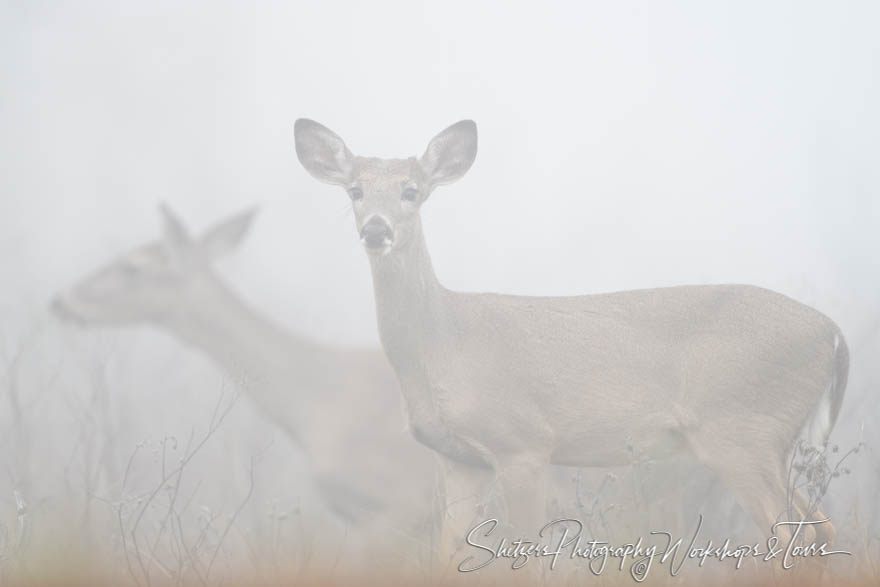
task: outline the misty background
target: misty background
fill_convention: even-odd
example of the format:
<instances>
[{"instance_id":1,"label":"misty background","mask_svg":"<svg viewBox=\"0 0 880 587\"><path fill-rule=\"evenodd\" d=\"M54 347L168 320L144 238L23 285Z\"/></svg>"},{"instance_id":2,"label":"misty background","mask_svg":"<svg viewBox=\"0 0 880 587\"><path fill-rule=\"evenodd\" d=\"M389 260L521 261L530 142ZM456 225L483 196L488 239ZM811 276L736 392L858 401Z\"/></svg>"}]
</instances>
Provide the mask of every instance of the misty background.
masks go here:
<instances>
[{"instance_id":1,"label":"misty background","mask_svg":"<svg viewBox=\"0 0 880 587\"><path fill-rule=\"evenodd\" d=\"M421 213L438 279L449 289L539 295L569 295L698 283L751 283L781 292L824 312L841 326L852 352L849 385L832 441L844 448L868 442L826 499L834 520L848 519L857 500L869 544L877 545L880 387L880 113L880 6L872 2L614 2L481 3L477 2L80 2L9 2L0 3L0 336L6 358L21 350L28 425L45 432L40 445L70 448L71 435L94 410L86 400L63 403L64 394L85 399L95 368L108 388L118 451L206 425L224 384L218 370L202 355L152 328L73 332L48 314L50 298L124 251L159 236L158 203L167 202L196 231L256 203L260 210L247 241L217 266L221 275L257 309L303 335L332 345L378 345L370 269L358 241L348 199L341 189L316 184L298 164L293 148L293 121L307 116L338 132L355 154L388 157L420 155L433 135L463 117L477 121L480 145L476 163L462 182L436 191ZM291 510L302 490L296 479L300 458L284 436L266 427L257 412L242 402L201 474L231 473L246 489L249 455L260 454L279 464L261 477L262 509L277 496ZM31 457L40 476L70 464L71 452L55 447ZM237 501L217 489L216 501L233 510Z\"/></svg>"}]
</instances>

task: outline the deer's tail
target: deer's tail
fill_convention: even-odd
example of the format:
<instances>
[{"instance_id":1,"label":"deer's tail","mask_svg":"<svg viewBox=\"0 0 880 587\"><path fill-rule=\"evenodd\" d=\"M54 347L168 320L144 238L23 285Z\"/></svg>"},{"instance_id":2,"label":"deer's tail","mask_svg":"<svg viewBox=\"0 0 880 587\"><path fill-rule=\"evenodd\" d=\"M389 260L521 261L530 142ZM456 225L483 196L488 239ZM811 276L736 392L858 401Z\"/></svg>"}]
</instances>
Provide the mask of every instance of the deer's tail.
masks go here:
<instances>
[{"instance_id":1,"label":"deer's tail","mask_svg":"<svg viewBox=\"0 0 880 587\"><path fill-rule=\"evenodd\" d=\"M816 406L805 423L802 438L810 445L820 450L824 448L837 419L843 399L848 377L849 365L849 353L847 345L841 333L837 331L834 336L834 343L831 374L825 390Z\"/></svg>"}]
</instances>

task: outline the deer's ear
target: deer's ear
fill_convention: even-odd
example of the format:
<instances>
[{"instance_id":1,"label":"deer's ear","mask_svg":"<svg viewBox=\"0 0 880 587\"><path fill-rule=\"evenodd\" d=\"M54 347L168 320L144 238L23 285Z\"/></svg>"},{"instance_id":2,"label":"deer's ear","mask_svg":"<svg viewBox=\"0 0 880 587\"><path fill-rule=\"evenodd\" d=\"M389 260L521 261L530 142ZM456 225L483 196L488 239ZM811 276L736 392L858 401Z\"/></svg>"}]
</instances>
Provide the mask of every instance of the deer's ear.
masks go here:
<instances>
[{"instance_id":1,"label":"deer's ear","mask_svg":"<svg viewBox=\"0 0 880 587\"><path fill-rule=\"evenodd\" d=\"M298 159L309 173L318 180L332 184L341 185L349 183L354 178L354 158L340 137L330 130L317 122L307 119L298 119L295 123L294 131L295 137L295 146Z\"/></svg>"},{"instance_id":2,"label":"deer's ear","mask_svg":"<svg viewBox=\"0 0 880 587\"><path fill-rule=\"evenodd\" d=\"M238 246L246 235L257 211L255 206L237 214L228 219L213 226L201 237L198 244L201 252L206 259L210 260L229 253Z\"/></svg>"},{"instance_id":3,"label":"deer's ear","mask_svg":"<svg viewBox=\"0 0 880 587\"><path fill-rule=\"evenodd\" d=\"M175 214L167 204L162 203L159 207L162 225L163 239L175 255L182 256L192 244L192 240L185 226L178 216Z\"/></svg>"},{"instance_id":4,"label":"deer's ear","mask_svg":"<svg viewBox=\"0 0 880 587\"><path fill-rule=\"evenodd\" d=\"M430 186L434 187L454 182L462 177L469 169L475 160L477 149L477 131L476 124L471 120L462 120L445 129L431 140L419 163L427 178Z\"/></svg>"}]
</instances>

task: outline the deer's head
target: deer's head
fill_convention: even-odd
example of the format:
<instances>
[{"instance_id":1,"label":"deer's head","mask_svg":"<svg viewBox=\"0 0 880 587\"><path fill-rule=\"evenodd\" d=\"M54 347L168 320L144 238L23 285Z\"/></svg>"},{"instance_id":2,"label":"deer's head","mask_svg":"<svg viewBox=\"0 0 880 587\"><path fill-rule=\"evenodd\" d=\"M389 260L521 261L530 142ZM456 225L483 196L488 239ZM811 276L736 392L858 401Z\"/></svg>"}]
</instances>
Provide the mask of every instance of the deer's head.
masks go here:
<instances>
[{"instance_id":1,"label":"deer's head","mask_svg":"<svg viewBox=\"0 0 880 587\"><path fill-rule=\"evenodd\" d=\"M379 256L403 250L411 243L413 234L420 229L418 211L435 187L456 181L466 173L475 159L477 148L477 131L474 121L463 120L447 128L432 139L421 158L383 159L354 156L339 136L319 123L306 119L298 119L295 124L295 140L297 156L308 172L318 180L344 187L352 202L358 233L367 252L372 255Z\"/></svg>"},{"instance_id":2,"label":"deer's head","mask_svg":"<svg viewBox=\"0 0 880 587\"><path fill-rule=\"evenodd\" d=\"M245 211L215 225L198 238L192 238L184 225L170 209L163 205L160 209L163 233L160 239L127 252L85 278L68 291L56 297L51 305L53 310L59 317L83 324L122 325L167 319L186 304L190 291L212 276L211 264L214 259L231 251L240 243L252 220L255 210Z\"/></svg>"}]
</instances>

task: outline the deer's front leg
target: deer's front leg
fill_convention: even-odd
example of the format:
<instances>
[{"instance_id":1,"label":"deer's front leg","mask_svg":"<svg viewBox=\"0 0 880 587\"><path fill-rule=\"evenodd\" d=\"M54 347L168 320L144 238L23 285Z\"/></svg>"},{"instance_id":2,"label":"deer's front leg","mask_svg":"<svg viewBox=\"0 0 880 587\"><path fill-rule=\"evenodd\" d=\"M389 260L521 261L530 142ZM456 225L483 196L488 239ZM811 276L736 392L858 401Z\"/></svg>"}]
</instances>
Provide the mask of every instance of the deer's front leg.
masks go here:
<instances>
[{"instance_id":1,"label":"deer's front leg","mask_svg":"<svg viewBox=\"0 0 880 587\"><path fill-rule=\"evenodd\" d=\"M451 574L459 575L458 566L469 555L466 537L472 528L487 518L492 511L497 511L497 503L492 503L492 486L493 472L487 468L480 468L439 457L441 472L441 486L439 490L441 521L440 543L437 548L441 574L450 578Z\"/></svg>"},{"instance_id":2,"label":"deer's front leg","mask_svg":"<svg viewBox=\"0 0 880 587\"><path fill-rule=\"evenodd\" d=\"M502 460L498 463L496 472L506 507L506 515L501 521L502 535L512 542L521 538L528 541L540 541L539 531L549 520L544 519L546 512L546 503L549 469L547 464L549 460L530 455L519 455L511 460ZM542 561L532 558L517 561L517 565L522 565L516 572L516 578L527 580L533 584L541 574Z\"/></svg>"}]
</instances>

